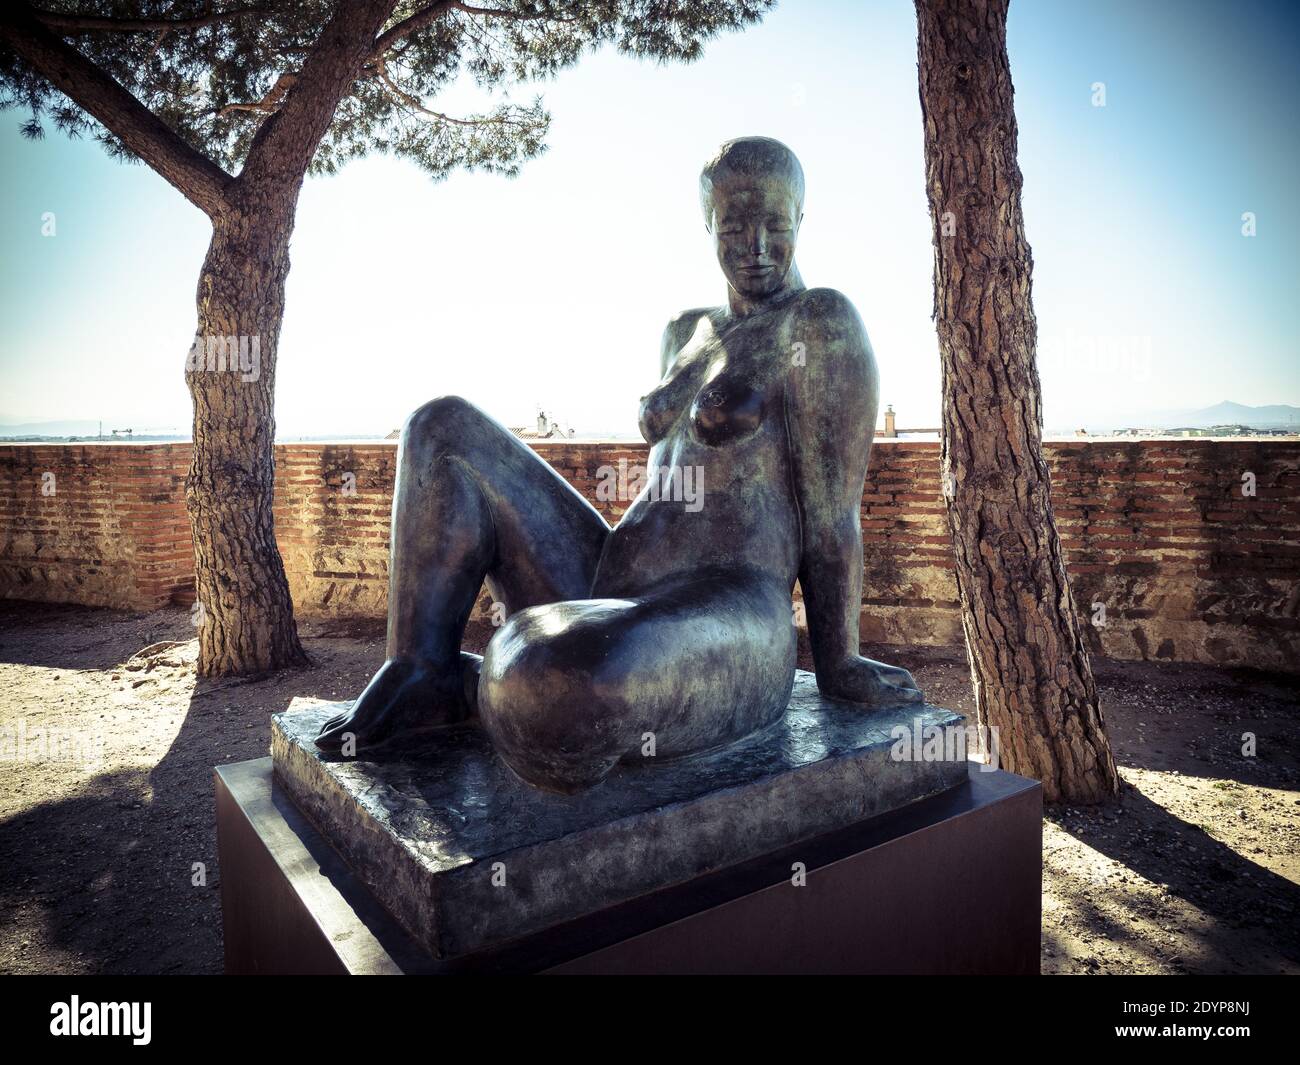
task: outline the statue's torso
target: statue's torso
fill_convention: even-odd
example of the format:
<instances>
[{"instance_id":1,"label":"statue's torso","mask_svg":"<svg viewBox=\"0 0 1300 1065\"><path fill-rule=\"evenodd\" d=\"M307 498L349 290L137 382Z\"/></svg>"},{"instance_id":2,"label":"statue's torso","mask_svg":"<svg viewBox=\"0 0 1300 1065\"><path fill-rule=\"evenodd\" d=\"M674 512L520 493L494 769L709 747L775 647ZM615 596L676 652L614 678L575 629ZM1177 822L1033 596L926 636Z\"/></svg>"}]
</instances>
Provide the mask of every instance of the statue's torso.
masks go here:
<instances>
[{"instance_id":1,"label":"statue's torso","mask_svg":"<svg viewBox=\"0 0 1300 1065\"><path fill-rule=\"evenodd\" d=\"M753 569L792 587L798 570L800 530L791 471L784 404L785 382L797 350L792 337L793 301L775 309L736 320L719 311L701 312L695 322L682 321L685 339L659 385L641 401L641 433L652 446L646 485L610 535L593 588L593 596L632 596L669 579L716 567Z\"/></svg>"}]
</instances>

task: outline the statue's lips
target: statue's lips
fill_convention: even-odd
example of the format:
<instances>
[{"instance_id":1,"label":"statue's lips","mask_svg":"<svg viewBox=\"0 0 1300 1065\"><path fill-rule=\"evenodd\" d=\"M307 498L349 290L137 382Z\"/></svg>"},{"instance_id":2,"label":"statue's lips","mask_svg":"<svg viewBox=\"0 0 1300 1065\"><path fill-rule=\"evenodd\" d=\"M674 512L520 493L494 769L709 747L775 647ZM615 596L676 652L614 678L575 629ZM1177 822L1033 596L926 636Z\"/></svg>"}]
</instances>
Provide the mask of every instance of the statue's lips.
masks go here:
<instances>
[{"instance_id":1,"label":"statue's lips","mask_svg":"<svg viewBox=\"0 0 1300 1065\"><path fill-rule=\"evenodd\" d=\"M768 272L774 269L774 265L741 266L739 268L739 272L747 274L760 274Z\"/></svg>"}]
</instances>

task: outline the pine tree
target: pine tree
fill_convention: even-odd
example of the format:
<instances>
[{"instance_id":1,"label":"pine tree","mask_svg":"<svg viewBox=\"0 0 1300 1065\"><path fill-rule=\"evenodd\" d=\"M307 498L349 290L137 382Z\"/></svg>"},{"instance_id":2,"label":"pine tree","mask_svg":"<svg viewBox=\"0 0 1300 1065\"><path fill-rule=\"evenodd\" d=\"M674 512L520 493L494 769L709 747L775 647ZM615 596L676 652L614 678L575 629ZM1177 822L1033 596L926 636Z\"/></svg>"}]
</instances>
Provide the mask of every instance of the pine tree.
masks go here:
<instances>
[{"instance_id":1,"label":"pine tree","mask_svg":"<svg viewBox=\"0 0 1300 1065\"><path fill-rule=\"evenodd\" d=\"M916 0L920 83L928 199L935 233L934 304L943 376L942 449L944 493L954 546L957 580L980 725L996 727L1003 766L1041 781L1048 801L1097 802L1117 793L1118 780L1051 507L1049 472L1042 448L1041 393L1036 364L1036 327L1031 298L1032 256L1025 236L1012 85L1006 47L1007 0Z\"/></svg>"},{"instance_id":2,"label":"pine tree","mask_svg":"<svg viewBox=\"0 0 1300 1065\"><path fill-rule=\"evenodd\" d=\"M304 662L272 522L274 378L297 200L306 173L331 174L348 161L377 151L412 161L437 180L462 167L512 175L544 149L549 117L540 98L517 104L508 97L509 87L550 77L600 45L660 62L695 60L707 39L758 21L773 0L489 0L490 7L448 0L433 3L392 0L50 0L39 7L8 0L0 8L0 105L26 110L23 133L39 138L47 122L70 134L94 136L113 156L144 161L210 217L213 236L198 280L196 345L186 355L185 377L193 400L193 459L185 487L195 549L197 595L202 607L199 670L202 675L255 673ZM500 99L482 114L450 115L438 109L436 97L464 75Z\"/></svg>"}]
</instances>

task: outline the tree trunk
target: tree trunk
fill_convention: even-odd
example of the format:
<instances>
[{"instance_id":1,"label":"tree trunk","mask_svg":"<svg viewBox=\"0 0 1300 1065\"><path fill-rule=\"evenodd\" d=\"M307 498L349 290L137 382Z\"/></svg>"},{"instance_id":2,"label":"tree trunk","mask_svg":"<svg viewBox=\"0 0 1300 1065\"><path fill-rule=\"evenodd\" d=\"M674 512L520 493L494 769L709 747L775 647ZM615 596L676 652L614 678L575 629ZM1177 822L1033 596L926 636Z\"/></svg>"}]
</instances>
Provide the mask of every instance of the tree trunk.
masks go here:
<instances>
[{"instance_id":1,"label":"tree trunk","mask_svg":"<svg viewBox=\"0 0 1300 1065\"><path fill-rule=\"evenodd\" d=\"M1042 452L1040 388L1036 367L1036 326L1031 299L1032 256L1024 232L1012 85L1006 50L1006 0L917 0L920 95L924 124L927 190L935 235L935 314L943 373L942 474L979 723L995 728L1003 767L1042 781L1047 801L1096 802L1116 795L1118 783L1077 612L1073 604L1049 495L1049 471Z\"/></svg>"},{"instance_id":2,"label":"tree trunk","mask_svg":"<svg viewBox=\"0 0 1300 1065\"><path fill-rule=\"evenodd\" d=\"M195 547L201 676L256 673L307 662L296 632L288 587L273 530L274 364L283 314L289 242L302 181L339 104L374 51L376 34L395 8L396 0L349 0L338 5L305 59L283 104L259 126L239 177L234 178L181 138L110 76L57 36L23 3L0 4L0 39L213 219L213 235L198 286L198 331L186 365L186 378L194 404L193 457L185 488Z\"/></svg>"},{"instance_id":3,"label":"tree trunk","mask_svg":"<svg viewBox=\"0 0 1300 1065\"><path fill-rule=\"evenodd\" d=\"M186 485L186 499L194 535L200 651L198 671L203 676L255 673L306 663L307 659L297 635L287 581L274 536L272 503L274 474L274 374L297 193L297 186L273 199L252 202L237 193L228 209L215 216L213 235L198 284L198 332L185 369L194 408L192 461Z\"/></svg>"}]
</instances>

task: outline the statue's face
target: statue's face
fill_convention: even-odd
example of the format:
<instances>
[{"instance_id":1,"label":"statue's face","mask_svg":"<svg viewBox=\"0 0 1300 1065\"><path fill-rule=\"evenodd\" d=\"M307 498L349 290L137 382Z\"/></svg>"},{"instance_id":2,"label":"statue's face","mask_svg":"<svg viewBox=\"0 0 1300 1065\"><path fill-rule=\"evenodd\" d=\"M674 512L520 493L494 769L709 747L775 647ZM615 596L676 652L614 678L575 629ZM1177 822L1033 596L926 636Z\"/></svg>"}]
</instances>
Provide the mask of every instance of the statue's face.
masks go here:
<instances>
[{"instance_id":1,"label":"statue's face","mask_svg":"<svg viewBox=\"0 0 1300 1065\"><path fill-rule=\"evenodd\" d=\"M783 179L773 177L766 179L737 178L715 182L712 191L712 234L718 261L730 286L744 297L759 299L779 291L792 265L801 215L795 193Z\"/></svg>"}]
</instances>

